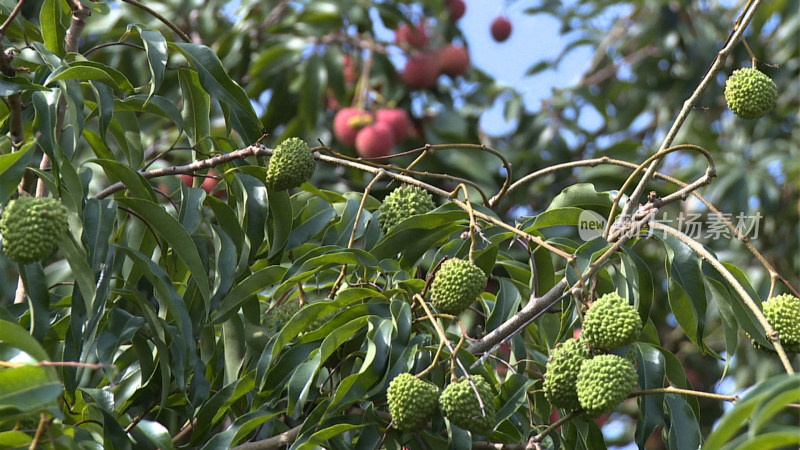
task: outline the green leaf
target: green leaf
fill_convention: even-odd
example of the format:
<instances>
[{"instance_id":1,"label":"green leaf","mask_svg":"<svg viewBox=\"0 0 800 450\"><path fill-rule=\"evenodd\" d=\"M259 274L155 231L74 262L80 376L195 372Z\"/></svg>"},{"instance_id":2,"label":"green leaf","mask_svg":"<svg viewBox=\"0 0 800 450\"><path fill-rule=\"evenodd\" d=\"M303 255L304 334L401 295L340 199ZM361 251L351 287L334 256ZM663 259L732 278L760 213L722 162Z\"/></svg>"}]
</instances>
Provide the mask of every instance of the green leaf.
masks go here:
<instances>
[{"instance_id":1,"label":"green leaf","mask_svg":"<svg viewBox=\"0 0 800 450\"><path fill-rule=\"evenodd\" d=\"M178 75L183 101L183 108L182 113L189 142L192 146L197 146L200 151L207 152L210 150L210 143L206 139L211 135L210 128L210 95L205 91L201 85L197 72L186 69L178 69Z\"/></svg>"},{"instance_id":2,"label":"green leaf","mask_svg":"<svg viewBox=\"0 0 800 450\"><path fill-rule=\"evenodd\" d=\"M101 82L113 88L127 92L131 92L134 90L133 86L123 73L102 63L91 61L74 61L68 66L64 66L62 70L57 70L50 75L44 84L46 86L52 82L64 80L73 79L81 81L86 80L93 80Z\"/></svg>"},{"instance_id":3,"label":"green leaf","mask_svg":"<svg viewBox=\"0 0 800 450\"><path fill-rule=\"evenodd\" d=\"M126 36L134 29L138 33L144 45L151 77L149 82L150 88L145 104L147 104L160 87L163 81L168 59L168 49L167 42L163 35L158 31L153 29L145 29L140 25L130 24L127 29ZM124 36L119 40L124 40Z\"/></svg>"},{"instance_id":4,"label":"green leaf","mask_svg":"<svg viewBox=\"0 0 800 450\"><path fill-rule=\"evenodd\" d=\"M25 352L37 361L46 361L50 359L47 353L37 340L32 337L26 330L16 323L11 322L0 319L0 342L12 346Z\"/></svg>"},{"instance_id":5,"label":"green leaf","mask_svg":"<svg viewBox=\"0 0 800 450\"><path fill-rule=\"evenodd\" d=\"M34 411L45 407L53 402L61 395L63 388L61 383L50 368L31 365L0 370L0 417L19 414L23 412Z\"/></svg>"},{"instance_id":6,"label":"green leaf","mask_svg":"<svg viewBox=\"0 0 800 450\"><path fill-rule=\"evenodd\" d=\"M86 162L97 164L102 167L110 181L115 182L119 180L127 187L131 195L155 203L157 198L149 183L141 174L134 170L129 166L120 162L112 160L93 159Z\"/></svg>"},{"instance_id":7,"label":"green leaf","mask_svg":"<svg viewBox=\"0 0 800 450\"><path fill-rule=\"evenodd\" d=\"M680 449L695 449L699 448L702 442L698 421L691 408L681 395L674 394L666 394L666 427L668 431L666 442L669 448Z\"/></svg>"},{"instance_id":8,"label":"green leaf","mask_svg":"<svg viewBox=\"0 0 800 450\"><path fill-rule=\"evenodd\" d=\"M286 245L292 228L292 207L287 190L281 191L267 190L271 214L269 218L268 224L270 232L269 240L270 244L270 249L267 257L272 258L280 253Z\"/></svg>"},{"instance_id":9,"label":"green leaf","mask_svg":"<svg viewBox=\"0 0 800 450\"><path fill-rule=\"evenodd\" d=\"M215 97L223 104L230 108L233 113L231 117L233 129L239 133L247 144L256 142L261 136L261 125L254 111L249 99L241 87L230 78L216 55L206 46L190 43L170 43L169 45L181 52L195 69L201 84L207 92Z\"/></svg>"},{"instance_id":10,"label":"green leaf","mask_svg":"<svg viewBox=\"0 0 800 450\"><path fill-rule=\"evenodd\" d=\"M638 343L636 347L638 366L638 384L641 389L663 388L666 371L664 356L658 349L648 344ZM651 394L640 397L639 402L640 411L636 428L635 439L640 448L644 448L646 442L655 429L663 423L662 413L664 401L664 394Z\"/></svg>"},{"instance_id":11,"label":"green leaf","mask_svg":"<svg viewBox=\"0 0 800 450\"><path fill-rule=\"evenodd\" d=\"M66 31L65 18L68 24L68 12L61 6L65 3L61 0L44 0L39 13L39 20L45 47L51 52L57 55L65 55L65 43Z\"/></svg>"},{"instance_id":12,"label":"green leaf","mask_svg":"<svg viewBox=\"0 0 800 450\"><path fill-rule=\"evenodd\" d=\"M0 96L7 97L18 92L35 91L48 90L50 89L45 86L33 83L26 78L17 76L11 77L0 74Z\"/></svg>"},{"instance_id":13,"label":"green leaf","mask_svg":"<svg viewBox=\"0 0 800 450\"><path fill-rule=\"evenodd\" d=\"M191 237L174 217L165 211L160 205L148 200L132 198L118 198L117 202L137 213L141 218L147 222L158 235L165 239L187 266L206 304L206 310L209 306L210 291L208 274L200 258L197 247Z\"/></svg>"},{"instance_id":14,"label":"green leaf","mask_svg":"<svg viewBox=\"0 0 800 450\"><path fill-rule=\"evenodd\" d=\"M260 291L281 280L286 272L286 268L279 266L271 266L253 273L248 277L237 284L222 300L219 307L212 317L211 324L217 324L221 323L240 308L242 304L249 296L254 295Z\"/></svg>"},{"instance_id":15,"label":"green leaf","mask_svg":"<svg viewBox=\"0 0 800 450\"><path fill-rule=\"evenodd\" d=\"M17 188L24 174L33 152L29 152L35 141L28 141L20 150L16 152L4 155L0 155L0 203L5 203L11 195L17 191Z\"/></svg>"}]
</instances>

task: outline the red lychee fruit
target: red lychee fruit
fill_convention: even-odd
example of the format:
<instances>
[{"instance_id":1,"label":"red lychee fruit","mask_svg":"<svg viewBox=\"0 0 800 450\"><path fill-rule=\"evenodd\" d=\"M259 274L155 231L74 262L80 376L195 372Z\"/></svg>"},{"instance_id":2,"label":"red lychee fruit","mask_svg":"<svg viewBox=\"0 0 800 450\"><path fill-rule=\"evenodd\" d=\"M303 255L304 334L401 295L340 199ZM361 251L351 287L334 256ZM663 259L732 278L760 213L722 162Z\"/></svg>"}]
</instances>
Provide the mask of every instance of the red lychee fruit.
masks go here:
<instances>
[{"instance_id":1,"label":"red lychee fruit","mask_svg":"<svg viewBox=\"0 0 800 450\"><path fill-rule=\"evenodd\" d=\"M333 126L334 134L339 141L349 146L354 146L356 137L360 129L372 122L371 116L363 110L351 107L346 107L338 111L334 117Z\"/></svg>"},{"instance_id":2,"label":"red lychee fruit","mask_svg":"<svg viewBox=\"0 0 800 450\"><path fill-rule=\"evenodd\" d=\"M427 89L435 86L437 80L439 75L439 70L437 58L433 54L424 53L410 58L406 63L402 73L402 78L404 82L409 88L417 90L420 89Z\"/></svg>"},{"instance_id":3,"label":"red lychee fruit","mask_svg":"<svg viewBox=\"0 0 800 450\"><path fill-rule=\"evenodd\" d=\"M381 109L376 112L376 122L388 124L393 133L395 143L401 143L405 141L408 135L408 131L411 124L410 119L406 111L401 108L393 108L391 109Z\"/></svg>"},{"instance_id":4,"label":"red lychee fruit","mask_svg":"<svg viewBox=\"0 0 800 450\"><path fill-rule=\"evenodd\" d=\"M381 122L377 122L360 130L357 136L355 145L357 153L364 158L375 158L389 155L394 144L394 136L391 128L388 124Z\"/></svg>"},{"instance_id":5,"label":"red lychee fruit","mask_svg":"<svg viewBox=\"0 0 800 450\"><path fill-rule=\"evenodd\" d=\"M428 42L428 38L424 23L419 23L412 29L407 23L401 23L395 31L395 41L397 44L402 46L406 45L420 48L425 46Z\"/></svg>"},{"instance_id":6,"label":"red lychee fruit","mask_svg":"<svg viewBox=\"0 0 800 450\"><path fill-rule=\"evenodd\" d=\"M187 186L192 187L193 183L193 176L189 174L181 174L180 177L183 183Z\"/></svg>"},{"instance_id":7,"label":"red lychee fruit","mask_svg":"<svg viewBox=\"0 0 800 450\"><path fill-rule=\"evenodd\" d=\"M466 6L463 0L448 0L446 3L446 8L448 9L449 15L451 20L456 21L464 16L466 10Z\"/></svg>"},{"instance_id":8,"label":"red lychee fruit","mask_svg":"<svg viewBox=\"0 0 800 450\"><path fill-rule=\"evenodd\" d=\"M510 35L512 31L512 25L508 18L504 16L499 16L494 19L491 25L491 34L495 41L502 42L506 40Z\"/></svg>"},{"instance_id":9,"label":"red lychee fruit","mask_svg":"<svg viewBox=\"0 0 800 450\"><path fill-rule=\"evenodd\" d=\"M466 48L460 45L450 44L438 50L438 60L441 72L452 77L463 75L468 70L470 62L469 54Z\"/></svg>"},{"instance_id":10,"label":"red lychee fruit","mask_svg":"<svg viewBox=\"0 0 800 450\"><path fill-rule=\"evenodd\" d=\"M219 182L216 178L210 177L206 177L203 182L201 186L205 191L208 195L212 192ZM216 174L210 172L209 175L214 175Z\"/></svg>"}]
</instances>

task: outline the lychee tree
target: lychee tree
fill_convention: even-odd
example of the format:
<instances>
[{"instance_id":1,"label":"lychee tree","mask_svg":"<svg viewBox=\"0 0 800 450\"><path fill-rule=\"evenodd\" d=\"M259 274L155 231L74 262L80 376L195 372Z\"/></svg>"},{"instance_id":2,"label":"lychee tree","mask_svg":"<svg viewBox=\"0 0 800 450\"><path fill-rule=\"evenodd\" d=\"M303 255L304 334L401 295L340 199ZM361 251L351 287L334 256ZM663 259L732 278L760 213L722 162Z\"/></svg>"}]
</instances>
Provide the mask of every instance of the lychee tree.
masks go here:
<instances>
[{"instance_id":1,"label":"lychee tree","mask_svg":"<svg viewBox=\"0 0 800 450\"><path fill-rule=\"evenodd\" d=\"M743 0L736 5L658 0L631 2L503 2L493 14L477 18L473 1L379 2L344 0L315 1L91 2L73 0L9 1L2 4L0 187L0 277L0 446L12 448L537 448L592 449L632 443L640 448L796 448L800 443L799 345L798 108L800 21L789 0ZM493 68L474 66L487 47L498 51L525 37L525 21L533 16L560 24L564 45L549 60L513 55L534 82L579 47L593 50L582 77L532 106L522 90L492 79ZM482 127L481 119L493 104L502 106L509 130L500 136ZM491 27L495 17L506 17L515 30L499 45ZM462 28L478 18L481 36Z\"/></svg>"}]
</instances>

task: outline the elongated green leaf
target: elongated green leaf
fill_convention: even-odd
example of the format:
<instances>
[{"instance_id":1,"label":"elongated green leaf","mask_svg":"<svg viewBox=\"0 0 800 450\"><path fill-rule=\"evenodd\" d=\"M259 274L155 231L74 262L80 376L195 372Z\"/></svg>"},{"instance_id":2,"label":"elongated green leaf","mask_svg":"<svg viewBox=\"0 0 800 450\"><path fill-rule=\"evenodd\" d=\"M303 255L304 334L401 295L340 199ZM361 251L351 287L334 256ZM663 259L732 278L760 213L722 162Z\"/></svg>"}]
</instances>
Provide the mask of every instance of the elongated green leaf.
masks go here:
<instances>
[{"instance_id":1,"label":"elongated green leaf","mask_svg":"<svg viewBox=\"0 0 800 450\"><path fill-rule=\"evenodd\" d=\"M148 200L132 198L118 198L117 202L134 211L148 223L156 233L166 240L189 269L206 304L206 308L209 308L210 293L209 278L194 242L175 218L164 210L160 205Z\"/></svg>"},{"instance_id":2,"label":"elongated green leaf","mask_svg":"<svg viewBox=\"0 0 800 450\"><path fill-rule=\"evenodd\" d=\"M49 90L46 86L33 83L25 77L18 77L20 76L11 77L0 74L0 96L6 97L18 92Z\"/></svg>"},{"instance_id":3,"label":"elongated green leaf","mask_svg":"<svg viewBox=\"0 0 800 450\"><path fill-rule=\"evenodd\" d=\"M33 152L29 151L35 142L27 142L19 151L5 155L0 155L0 203L5 203L8 198L15 192L24 174Z\"/></svg>"},{"instance_id":4,"label":"elongated green leaf","mask_svg":"<svg viewBox=\"0 0 800 450\"><path fill-rule=\"evenodd\" d=\"M47 353L37 340L32 337L26 330L16 323L0 319L0 342L22 350L33 358L38 361L45 361L50 359Z\"/></svg>"},{"instance_id":5,"label":"elongated green leaf","mask_svg":"<svg viewBox=\"0 0 800 450\"><path fill-rule=\"evenodd\" d=\"M201 84L207 92L215 97L223 104L231 109L231 126L245 139L246 143L253 143L261 137L261 125L247 96L240 86L229 77L218 58L207 46L189 43L170 43L169 45L181 52L195 69Z\"/></svg>"},{"instance_id":6,"label":"elongated green leaf","mask_svg":"<svg viewBox=\"0 0 800 450\"><path fill-rule=\"evenodd\" d=\"M177 70L183 99L183 108L182 113L184 120L187 136L191 145L199 147L200 150L206 152L210 150L210 142L205 139L211 134L210 132L210 95L205 91L201 85L197 72L186 69Z\"/></svg>"},{"instance_id":7,"label":"elongated green leaf","mask_svg":"<svg viewBox=\"0 0 800 450\"><path fill-rule=\"evenodd\" d=\"M68 13L62 6L64 3L60 0L44 0L39 13L39 19L45 47L51 52L57 55L65 55L65 41L66 31L65 18L68 24Z\"/></svg>"},{"instance_id":8,"label":"elongated green leaf","mask_svg":"<svg viewBox=\"0 0 800 450\"><path fill-rule=\"evenodd\" d=\"M60 70L55 72L50 75L44 84L46 86L52 82L63 80L73 79L81 81L88 80L92 80L99 81L113 88L127 92L132 92L134 89L132 85L122 72L98 62L90 61L76 61Z\"/></svg>"},{"instance_id":9,"label":"elongated green leaf","mask_svg":"<svg viewBox=\"0 0 800 450\"><path fill-rule=\"evenodd\" d=\"M665 394L666 410L668 420L666 424L668 431L667 442L668 448L683 449L695 449L699 448L702 442L698 421L691 408L682 397L676 394Z\"/></svg>"},{"instance_id":10,"label":"elongated green leaf","mask_svg":"<svg viewBox=\"0 0 800 450\"><path fill-rule=\"evenodd\" d=\"M664 357L658 349L648 344L638 343L636 348L638 363L638 384L641 389L662 388L666 374ZM663 414L664 394L654 394L640 397L640 412L636 428L635 439L640 448L644 448L645 443L656 428L663 423Z\"/></svg>"},{"instance_id":11,"label":"elongated green leaf","mask_svg":"<svg viewBox=\"0 0 800 450\"><path fill-rule=\"evenodd\" d=\"M260 291L281 280L287 269L280 266L270 266L254 273L239 283L223 298L219 307L214 314L211 322L216 324L224 321L233 313L239 309L247 297L254 295Z\"/></svg>"},{"instance_id":12,"label":"elongated green leaf","mask_svg":"<svg viewBox=\"0 0 800 450\"><path fill-rule=\"evenodd\" d=\"M46 406L58 398L64 387L49 368L30 365L0 370L0 417L17 414L21 412L34 411Z\"/></svg>"},{"instance_id":13,"label":"elongated green leaf","mask_svg":"<svg viewBox=\"0 0 800 450\"><path fill-rule=\"evenodd\" d=\"M153 96L158 90L162 84L168 59L167 42L163 35L158 30L144 29L139 25L128 25L128 30L126 34L134 30L139 33L144 46L148 61L148 66L151 75L150 84L150 90L145 103L148 103Z\"/></svg>"}]
</instances>

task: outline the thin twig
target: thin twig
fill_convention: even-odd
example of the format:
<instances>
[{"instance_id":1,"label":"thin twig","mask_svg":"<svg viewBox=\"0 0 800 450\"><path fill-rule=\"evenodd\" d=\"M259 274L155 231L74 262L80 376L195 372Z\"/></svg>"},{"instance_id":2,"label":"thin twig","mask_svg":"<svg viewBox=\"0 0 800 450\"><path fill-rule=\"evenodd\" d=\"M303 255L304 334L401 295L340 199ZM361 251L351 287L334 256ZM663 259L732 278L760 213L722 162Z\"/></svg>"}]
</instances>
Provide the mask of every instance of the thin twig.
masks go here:
<instances>
[{"instance_id":1,"label":"thin twig","mask_svg":"<svg viewBox=\"0 0 800 450\"><path fill-rule=\"evenodd\" d=\"M156 11L149 7L135 0L122 0L123 2L128 3L141 9L153 16L160 21L166 25L176 33L182 39L186 42L191 42L191 38L175 24L171 21Z\"/></svg>"},{"instance_id":2,"label":"thin twig","mask_svg":"<svg viewBox=\"0 0 800 450\"><path fill-rule=\"evenodd\" d=\"M733 402L735 402L740 398L736 395L729 395L712 393L686 389L677 388L672 386L661 388L646 389L634 392L628 396L631 398L653 394L672 393L719 400Z\"/></svg>"},{"instance_id":3,"label":"thin twig","mask_svg":"<svg viewBox=\"0 0 800 450\"><path fill-rule=\"evenodd\" d=\"M11 24L14 19L19 13L21 11L22 7L26 0L19 0L17 4L10 14L4 22L0 27L0 35L5 36L8 28Z\"/></svg>"}]
</instances>

